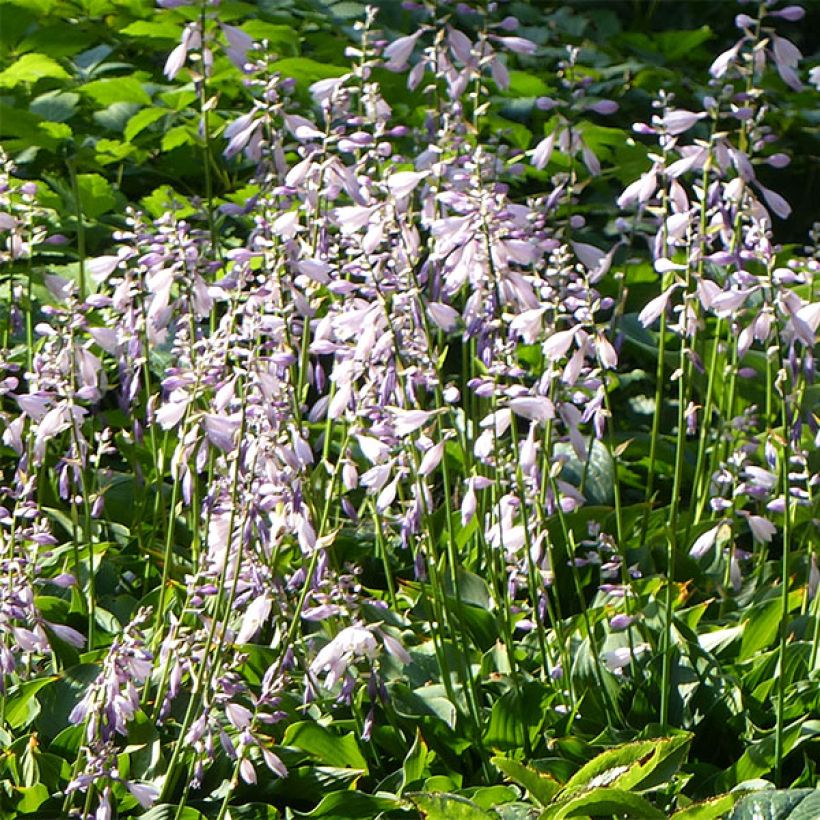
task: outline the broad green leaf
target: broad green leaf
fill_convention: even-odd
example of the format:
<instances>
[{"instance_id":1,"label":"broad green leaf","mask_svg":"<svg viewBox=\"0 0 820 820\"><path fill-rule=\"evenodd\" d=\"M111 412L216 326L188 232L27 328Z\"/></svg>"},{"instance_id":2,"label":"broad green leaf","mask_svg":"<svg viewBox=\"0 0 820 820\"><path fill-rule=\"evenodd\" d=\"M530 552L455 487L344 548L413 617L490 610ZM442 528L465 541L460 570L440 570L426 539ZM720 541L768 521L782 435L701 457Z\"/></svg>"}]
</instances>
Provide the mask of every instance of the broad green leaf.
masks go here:
<instances>
[{"instance_id":1,"label":"broad green leaf","mask_svg":"<svg viewBox=\"0 0 820 820\"><path fill-rule=\"evenodd\" d=\"M139 20L129 24L120 30L120 34L137 39L142 39L168 41L179 41L182 35L182 28L178 23L167 20Z\"/></svg>"},{"instance_id":2,"label":"broad green leaf","mask_svg":"<svg viewBox=\"0 0 820 820\"><path fill-rule=\"evenodd\" d=\"M718 820L718 818L724 818L740 798L739 794L729 793L716 798L692 804L672 814L672 820Z\"/></svg>"},{"instance_id":3,"label":"broad green leaf","mask_svg":"<svg viewBox=\"0 0 820 820\"><path fill-rule=\"evenodd\" d=\"M667 738L640 740L621 745L605 751L584 765L564 786L561 794L569 794L580 789L607 786L614 786L637 790L654 787L667 781L678 768L684 757L692 736L687 734ZM653 776L656 772L661 777Z\"/></svg>"},{"instance_id":4,"label":"broad green leaf","mask_svg":"<svg viewBox=\"0 0 820 820\"><path fill-rule=\"evenodd\" d=\"M206 820L206 816L191 806L185 806L179 814L178 807L172 804L160 804L154 806L149 810L140 816L142 820Z\"/></svg>"},{"instance_id":5,"label":"broad green leaf","mask_svg":"<svg viewBox=\"0 0 820 820\"><path fill-rule=\"evenodd\" d=\"M151 105L151 97L137 78L130 76L99 79L86 83L78 88L79 92L92 99L99 106L104 108L118 102L135 103L146 105Z\"/></svg>"},{"instance_id":6,"label":"broad green leaf","mask_svg":"<svg viewBox=\"0 0 820 820\"><path fill-rule=\"evenodd\" d=\"M281 746L290 746L300 749L318 760L331 766L342 768L351 768L367 772L367 764L359 749L355 736L351 733L342 735L311 721L305 721L292 724L287 728Z\"/></svg>"},{"instance_id":7,"label":"broad green leaf","mask_svg":"<svg viewBox=\"0 0 820 820\"><path fill-rule=\"evenodd\" d=\"M128 122L124 130L124 137L126 141L131 141L146 128L169 113L168 109L162 108L146 108L137 112Z\"/></svg>"},{"instance_id":8,"label":"broad green leaf","mask_svg":"<svg viewBox=\"0 0 820 820\"><path fill-rule=\"evenodd\" d=\"M486 820L498 816L493 812L484 810L468 799L456 795L445 793L432 794L412 793L406 796L416 807L424 820Z\"/></svg>"},{"instance_id":9,"label":"broad green leaf","mask_svg":"<svg viewBox=\"0 0 820 820\"><path fill-rule=\"evenodd\" d=\"M27 725L39 714L40 706L34 696L43 688L59 678L59 676L50 676L33 679L20 684L6 696L5 713L5 720L13 729L18 729Z\"/></svg>"},{"instance_id":10,"label":"broad green leaf","mask_svg":"<svg viewBox=\"0 0 820 820\"><path fill-rule=\"evenodd\" d=\"M116 206L118 199L110 183L102 176L98 174L78 174L77 179L77 184L79 191L80 203L84 217L93 220L109 212Z\"/></svg>"},{"instance_id":11,"label":"broad green leaf","mask_svg":"<svg viewBox=\"0 0 820 820\"><path fill-rule=\"evenodd\" d=\"M532 798L545 807L561 789L561 784L550 775L511 759L497 756L491 759L492 763L510 780L525 788Z\"/></svg>"},{"instance_id":12,"label":"broad green leaf","mask_svg":"<svg viewBox=\"0 0 820 820\"><path fill-rule=\"evenodd\" d=\"M139 103L119 102L114 102L105 109L98 111L93 114L93 120L99 125L108 130L116 132L121 132L127 123L139 109Z\"/></svg>"},{"instance_id":13,"label":"broad green leaf","mask_svg":"<svg viewBox=\"0 0 820 820\"><path fill-rule=\"evenodd\" d=\"M600 815L639 818L643 820L664 820L666 814L656 808L644 798L634 793L615 788L599 787L581 795L570 797L547 808L540 816L541 820L563 820L563 818L587 818Z\"/></svg>"},{"instance_id":14,"label":"broad green leaf","mask_svg":"<svg viewBox=\"0 0 820 820\"><path fill-rule=\"evenodd\" d=\"M401 781L396 793L400 796L407 787L413 783L422 779L429 773L428 762L430 754L421 732L417 729L414 741L403 762Z\"/></svg>"},{"instance_id":15,"label":"broad green leaf","mask_svg":"<svg viewBox=\"0 0 820 820\"><path fill-rule=\"evenodd\" d=\"M614 464L609 452L604 444L596 439L587 439L588 464L580 459L571 444L563 442L557 443L554 448L555 455L564 459L564 467L559 477L580 489L583 483L582 492L592 505L609 505L613 503L613 488L615 483Z\"/></svg>"},{"instance_id":16,"label":"broad green leaf","mask_svg":"<svg viewBox=\"0 0 820 820\"><path fill-rule=\"evenodd\" d=\"M460 796L466 797L481 808L488 809L495 809L500 805L518 800L518 792L515 788L508 786L496 785L482 787L465 789L460 792Z\"/></svg>"},{"instance_id":17,"label":"broad green leaf","mask_svg":"<svg viewBox=\"0 0 820 820\"><path fill-rule=\"evenodd\" d=\"M290 57L299 55L299 33L289 26L272 24L260 19L252 19L242 23L241 28L257 42L268 41L269 47L274 53Z\"/></svg>"},{"instance_id":18,"label":"broad green leaf","mask_svg":"<svg viewBox=\"0 0 820 820\"><path fill-rule=\"evenodd\" d=\"M748 609L740 649L738 656L738 661L746 660L772 644L777 637L780 624L782 604L779 600L774 598L766 602Z\"/></svg>"},{"instance_id":19,"label":"broad green leaf","mask_svg":"<svg viewBox=\"0 0 820 820\"><path fill-rule=\"evenodd\" d=\"M261 803L247 803L240 806L232 806L230 810L230 815L233 820L276 820L281 816L278 810L273 806Z\"/></svg>"},{"instance_id":20,"label":"broad green leaf","mask_svg":"<svg viewBox=\"0 0 820 820\"><path fill-rule=\"evenodd\" d=\"M29 110L46 120L54 122L64 122L74 115L77 103L80 99L79 95L71 92L51 91L39 96L30 103Z\"/></svg>"},{"instance_id":21,"label":"broad green leaf","mask_svg":"<svg viewBox=\"0 0 820 820\"><path fill-rule=\"evenodd\" d=\"M0 73L0 87L12 88L24 83L35 83L42 79L68 79L69 75L63 67L54 59L44 54L38 53L29 53L22 56L13 64Z\"/></svg>"},{"instance_id":22,"label":"broad green leaf","mask_svg":"<svg viewBox=\"0 0 820 820\"><path fill-rule=\"evenodd\" d=\"M769 790L748 795L738 801L728 820L816 820L820 815L820 789L793 789L791 790Z\"/></svg>"},{"instance_id":23,"label":"broad green leaf","mask_svg":"<svg viewBox=\"0 0 820 820\"><path fill-rule=\"evenodd\" d=\"M382 812L386 812L400 807L400 801L396 797L385 794L372 795L357 791L335 791L324 796L316 807L307 814L301 814L297 816L321 818L325 820L342 820L358 818L362 820L368 820L377 816Z\"/></svg>"},{"instance_id":24,"label":"broad green leaf","mask_svg":"<svg viewBox=\"0 0 820 820\"><path fill-rule=\"evenodd\" d=\"M280 72L283 76L293 78L297 83L300 90L305 91L310 84L322 79L342 76L349 70L345 67L337 66L319 62L305 57L291 57L279 60L271 64L270 71Z\"/></svg>"},{"instance_id":25,"label":"broad green leaf","mask_svg":"<svg viewBox=\"0 0 820 820\"><path fill-rule=\"evenodd\" d=\"M19 796L16 805L16 811L23 815L32 814L38 811L42 805L49 799L50 795L49 789L43 783L37 783L30 786L15 788L15 794Z\"/></svg>"},{"instance_id":26,"label":"broad green leaf","mask_svg":"<svg viewBox=\"0 0 820 820\"><path fill-rule=\"evenodd\" d=\"M524 686L522 693L512 689L497 699L492 708L489 724L485 732L484 741L489 748L497 750L508 750L525 748L528 734L530 742L535 741L545 718L543 704L546 693L536 684Z\"/></svg>"},{"instance_id":27,"label":"broad green leaf","mask_svg":"<svg viewBox=\"0 0 820 820\"><path fill-rule=\"evenodd\" d=\"M163 136L161 142L161 147L163 152L168 152L185 145L195 144L195 139L189 126L185 125L170 128Z\"/></svg>"}]
</instances>

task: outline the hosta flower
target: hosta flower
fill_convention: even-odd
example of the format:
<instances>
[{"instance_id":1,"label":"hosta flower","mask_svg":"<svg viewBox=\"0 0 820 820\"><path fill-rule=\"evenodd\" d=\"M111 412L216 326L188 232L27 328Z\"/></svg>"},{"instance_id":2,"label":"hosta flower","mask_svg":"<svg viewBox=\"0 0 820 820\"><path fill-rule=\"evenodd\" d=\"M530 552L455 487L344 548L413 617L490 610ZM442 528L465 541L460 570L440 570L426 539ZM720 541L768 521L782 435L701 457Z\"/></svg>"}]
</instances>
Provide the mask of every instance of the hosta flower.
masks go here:
<instances>
[{"instance_id":1,"label":"hosta flower","mask_svg":"<svg viewBox=\"0 0 820 820\"><path fill-rule=\"evenodd\" d=\"M310 671L316 675L327 673L324 681L326 688L331 688L339 680L350 664L362 659L372 660L377 657L379 649L378 643L371 630L361 626L354 625L342 629L317 655L310 666Z\"/></svg>"}]
</instances>

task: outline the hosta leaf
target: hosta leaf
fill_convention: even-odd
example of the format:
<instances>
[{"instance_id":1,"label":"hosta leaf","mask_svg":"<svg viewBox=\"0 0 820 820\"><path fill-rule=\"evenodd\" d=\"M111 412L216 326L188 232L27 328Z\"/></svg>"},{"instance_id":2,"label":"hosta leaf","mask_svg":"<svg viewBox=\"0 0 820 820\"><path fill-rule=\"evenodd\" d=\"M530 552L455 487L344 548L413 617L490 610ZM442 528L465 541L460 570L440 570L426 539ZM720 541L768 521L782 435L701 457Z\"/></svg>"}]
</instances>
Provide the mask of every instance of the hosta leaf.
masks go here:
<instances>
[{"instance_id":1,"label":"hosta leaf","mask_svg":"<svg viewBox=\"0 0 820 820\"><path fill-rule=\"evenodd\" d=\"M19 729L29 724L40 713L40 706L35 696L39 690L58 679L58 675L34 679L21 684L6 697L5 714L5 720L13 729Z\"/></svg>"},{"instance_id":2,"label":"hosta leaf","mask_svg":"<svg viewBox=\"0 0 820 820\"><path fill-rule=\"evenodd\" d=\"M569 794L577 790L609 786L638 790L651 788L666 782L677 769L683 760L692 736L688 734L666 738L639 740L612 748L598 755L580 769L564 786L561 794Z\"/></svg>"},{"instance_id":3,"label":"hosta leaf","mask_svg":"<svg viewBox=\"0 0 820 820\"><path fill-rule=\"evenodd\" d=\"M294 747L303 751L320 761L334 767L355 769L367 772L367 764L359 749L358 744L353 734L341 735L310 721L305 721L292 724L287 728L281 745Z\"/></svg>"},{"instance_id":4,"label":"hosta leaf","mask_svg":"<svg viewBox=\"0 0 820 820\"><path fill-rule=\"evenodd\" d=\"M185 806L178 814L178 806L170 804L162 804L153 806L150 810L145 813L140 815L141 820L206 820L206 816L191 806Z\"/></svg>"},{"instance_id":5,"label":"hosta leaf","mask_svg":"<svg viewBox=\"0 0 820 820\"><path fill-rule=\"evenodd\" d=\"M316 807L307 814L299 814L295 816L322 818L326 820L347 820L347 818L360 818L364 820L375 817L381 813L401 807L400 801L394 796L383 794L372 795L357 791L335 791L324 796Z\"/></svg>"},{"instance_id":6,"label":"hosta leaf","mask_svg":"<svg viewBox=\"0 0 820 820\"><path fill-rule=\"evenodd\" d=\"M820 789L794 789L792 790L769 790L745 796L737 803L728 820L816 820L820 815Z\"/></svg>"},{"instance_id":7,"label":"hosta leaf","mask_svg":"<svg viewBox=\"0 0 820 820\"><path fill-rule=\"evenodd\" d=\"M497 756L491 759L492 763L510 780L525 788L532 798L545 807L561 789L561 785L550 775L511 759Z\"/></svg>"},{"instance_id":8,"label":"hosta leaf","mask_svg":"<svg viewBox=\"0 0 820 820\"><path fill-rule=\"evenodd\" d=\"M745 624L738 658L739 662L750 658L761 650L767 648L776 639L780 623L782 604L778 599L772 599L760 605L748 609L748 619Z\"/></svg>"},{"instance_id":9,"label":"hosta leaf","mask_svg":"<svg viewBox=\"0 0 820 820\"><path fill-rule=\"evenodd\" d=\"M547 808L540 816L542 820L563 820L563 818L585 818L602 815L606 816L613 815L620 817L632 817L644 820L664 820L666 814L656 808L644 798L634 793L614 788L600 787L579 796L569 798Z\"/></svg>"},{"instance_id":10,"label":"hosta leaf","mask_svg":"<svg viewBox=\"0 0 820 820\"><path fill-rule=\"evenodd\" d=\"M429 773L428 762L430 754L421 732L417 729L414 741L403 762L401 781L397 792L400 796L406 788L417 781L421 780Z\"/></svg>"},{"instance_id":11,"label":"hosta leaf","mask_svg":"<svg viewBox=\"0 0 820 820\"><path fill-rule=\"evenodd\" d=\"M432 794L413 793L406 795L417 809L424 820L486 820L498 816L493 812L484 810L468 799L455 795L446 793Z\"/></svg>"},{"instance_id":12,"label":"hosta leaf","mask_svg":"<svg viewBox=\"0 0 820 820\"><path fill-rule=\"evenodd\" d=\"M672 820L716 820L725 816L740 798L739 794L730 793L719 797L693 804L672 814Z\"/></svg>"}]
</instances>

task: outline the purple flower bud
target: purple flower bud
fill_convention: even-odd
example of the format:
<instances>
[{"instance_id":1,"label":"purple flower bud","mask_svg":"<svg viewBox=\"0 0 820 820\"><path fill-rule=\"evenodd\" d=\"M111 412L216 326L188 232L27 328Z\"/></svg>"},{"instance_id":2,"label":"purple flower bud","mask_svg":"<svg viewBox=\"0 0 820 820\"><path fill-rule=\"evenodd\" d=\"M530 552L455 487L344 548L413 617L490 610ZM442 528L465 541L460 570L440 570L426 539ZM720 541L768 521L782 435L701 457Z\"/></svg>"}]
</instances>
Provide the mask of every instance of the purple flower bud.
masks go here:
<instances>
[{"instance_id":1,"label":"purple flower bud","mask_svg":"<svg viewBox=\"0 0 820 820\"><path fill-rule=\"evenodd\" d=\"M784 19L791 22L795 22L801 20L805 15L805 10L803 7L796 5L791 5L770 13L770 16Z\"/></svg>"},{"instance_id":2,"label":"purple flower bud","mask_svg":"<svg viewBox=\"0 0 820 820\"><path fill-rule=\"evenodd\" d=\"M609 115L613 114L619 110L619 104L612 100L601 100L587 107L589 110L602 115Z\"/></svg>"},{"instance_id":3,"label":"purple flower bud","mask_svg":"<svg viewBox=\"0 0 820 820\"><path fill-rule=\"evenodd\" d=\"M513 16L506 16L498 25L498 27L506 31L511 31L515 30L519 26L519 22L517 18Z\"/></svg>"},{"instance_id":4,"label":"purple flower bud","mask_svg":"<svg viewBox=\"0 0 820 820\"><path fill-rule=\"evenodd\" d=\"M770 156L766 159L766 163L775 168L783 168L789 165L792 159L785 153L777 153Z\"/></svg>"},{"instance_id":5,"label":"purple flower bud","mask_svg":"<svg viewBox=\"0 0 820 820\"><path fill-rule=\"evenodd\" d=\"M625 629L634 622L634 617L622 613L611 618L609 623L611 628L617 631Z\"/></svg>"}]
</instances>

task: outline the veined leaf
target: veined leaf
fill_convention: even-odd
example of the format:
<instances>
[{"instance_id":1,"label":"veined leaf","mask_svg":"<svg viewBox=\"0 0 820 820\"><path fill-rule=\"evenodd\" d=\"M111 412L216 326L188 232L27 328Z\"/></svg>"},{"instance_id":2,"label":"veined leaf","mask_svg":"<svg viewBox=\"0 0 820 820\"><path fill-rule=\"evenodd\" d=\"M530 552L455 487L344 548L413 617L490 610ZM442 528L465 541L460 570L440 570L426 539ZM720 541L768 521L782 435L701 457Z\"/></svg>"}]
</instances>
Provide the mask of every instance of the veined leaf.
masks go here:
<instances>
[{"instance_id":1,"label":"veined leaf","mask_svg":"<svg viewBox=\"0 0 820 820\"><path fill-rule=\"evenodd\" d=\"M42 53L30 53L22 56L13 64L0 73L0 87L12 88L25 83L35 83L42 79L68 79L69 75L66 71L56 60Z\"/></svg>"},{"instance_id":2,"label":"veined leaf","mask_svg":"<svg viewBox=\"0 0 820 820\"><path fill-rule=\"evenodd\" d=\"M532 798L545 807L561 789L561 784L550 775L511 759L499 756L495 756L490 760L508 779L525 788Z\"/></svg>"},{"instance_id":3,"label":"veined leaf","mask_svg":"<svg viewBox=\"0 0 820 820\"><path fill-rule=\"evenodd\" d=\"M585 818L602 815L606 816L613 815L639 818L643 820L665 820L665 813L657 809L644 798L631 792L614 788L600 787L579 796L571 797L548 808L540 815L540 820L563 820L563 818Z\"/></svg>"},{"instance_id":4,"label":"veined leaf","mask_svg":"<svg viewBox=\"0 0 820 820\"><path fill-rule=\"evenodd\" d=\"M449 793L428 794L418 793L412 793L407 796L426 820L486 820L498 816L494 813L484 810L468 799Z\"/></svg>"}]
</instances>

